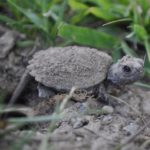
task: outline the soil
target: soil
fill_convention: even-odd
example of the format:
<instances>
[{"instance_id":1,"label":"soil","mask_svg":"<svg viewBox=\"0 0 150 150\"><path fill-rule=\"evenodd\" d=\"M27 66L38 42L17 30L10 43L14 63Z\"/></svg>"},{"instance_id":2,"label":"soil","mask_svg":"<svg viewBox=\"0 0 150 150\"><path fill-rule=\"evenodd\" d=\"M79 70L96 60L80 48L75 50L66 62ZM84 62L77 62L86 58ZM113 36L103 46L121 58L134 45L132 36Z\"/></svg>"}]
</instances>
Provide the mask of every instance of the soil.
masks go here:
<instances>
[{"instance_id":1,"label":"soil","mask_svg":"<svg viewBox=\"0 0 150 150\"><path fill-rule=\"evenodd\" d=\"M35 150L40 149L43 141L47 139L48 141L48 149L61 150L59 149L71 150L111 150L119 149L124 150L146 150L150 149L150 125L143 129L140 133L127 143L123 145L122 144L136 134L150 119L150 91L131 85L118 92L114 97L110 96L109 99L110 103L108 104L98 101L93 97L89 97L83 94L82 92L80 96L73 95L61 113L64 116L58 122L54 122L55 128L49 133L49 122L45 122L33 124L29 124L27 128L18 129L7 134L0 139L0 144L1 150L3 150L15 148L15 143L19 146L21 145L20 149L27 150ZM13 41L9 47L3 51L3 58L0 58L0 99L7 102L18 83L25 70L28 61L32 56L35 51L39 49L38 47L19 48L15 45L17 40L22 40L22 36L18 33L13 36L12 35ZM44 99L38 98L37 90L36 89L37 83L32 79L23 93L16 103L24 105L32 111L32 115L36 116L43 115L52 115L57 105L63 101L67 94L60 94L56 95L50 99ZM0 48L4 50L4 45L1 44L1 39L8 30L9 29L1 30L2 26L0 29ZM23 144L21 144L19 139L23 138ZM5 128L0 128L0 134L4 129ZM28 117L31 113L25 113Z\"/></svg>"}]
</instances>

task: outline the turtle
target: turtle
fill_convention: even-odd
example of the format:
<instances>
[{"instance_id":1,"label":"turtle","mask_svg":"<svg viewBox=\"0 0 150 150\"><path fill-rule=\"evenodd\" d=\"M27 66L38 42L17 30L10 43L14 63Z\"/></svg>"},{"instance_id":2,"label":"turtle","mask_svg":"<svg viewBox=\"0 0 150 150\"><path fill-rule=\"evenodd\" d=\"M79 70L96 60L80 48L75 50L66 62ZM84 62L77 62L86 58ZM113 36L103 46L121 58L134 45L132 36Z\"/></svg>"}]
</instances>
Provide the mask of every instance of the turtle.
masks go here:
<instances>
[{"instance_id":1,"label":"turtle","mask_svg":"<svg viewBox=\"0 0 150 150\"><path fill-rule=\"evenodd\" d=\"M113 63L112 57L108 54L95 48L86 47L82 46L67 46L65 47L51 47L47 49L36 52L33 57L29 62L27 69L28 74L33 77L38 83L37 90L38 88L38 93L39 97L45 97L47 98L52 96L57 93L65 92L69 92L74 85L78 89L85 90L90 93L93 93L97 98L104 99L106 98L106 88L109 84L118 86L123 85L130 84L142 78L144 74L144 62L142 59L126 55L115 63Z\"/></svg>"}]
</instances>

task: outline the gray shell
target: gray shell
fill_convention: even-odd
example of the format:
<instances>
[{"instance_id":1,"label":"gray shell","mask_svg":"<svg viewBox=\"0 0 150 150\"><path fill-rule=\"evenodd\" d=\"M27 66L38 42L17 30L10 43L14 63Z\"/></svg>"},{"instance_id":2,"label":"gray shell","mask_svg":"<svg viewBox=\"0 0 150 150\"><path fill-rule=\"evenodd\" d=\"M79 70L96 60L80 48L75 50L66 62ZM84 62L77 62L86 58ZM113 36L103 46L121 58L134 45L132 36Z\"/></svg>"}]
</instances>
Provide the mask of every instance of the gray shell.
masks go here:
<instances>
[{"instance_id":1,"label":"gray shell","mask_svg":"<svg viewBox=\"0 0 150 150\"><path fill-rule=\"evenodd\" d=\"M92 48L75 46L70 46L66 47L53 47L36 53L31 61L29 61L29 65L27 68L31 76L35 77L35 80L39 82L48 87L50 87L54 88L58 90L69 90L74 86L78 87L79 88L88 88L98 84L102 82L105 78L109 67L112 62L112 58L107 54L96 49Z\"/></svg>"}]
</instances>

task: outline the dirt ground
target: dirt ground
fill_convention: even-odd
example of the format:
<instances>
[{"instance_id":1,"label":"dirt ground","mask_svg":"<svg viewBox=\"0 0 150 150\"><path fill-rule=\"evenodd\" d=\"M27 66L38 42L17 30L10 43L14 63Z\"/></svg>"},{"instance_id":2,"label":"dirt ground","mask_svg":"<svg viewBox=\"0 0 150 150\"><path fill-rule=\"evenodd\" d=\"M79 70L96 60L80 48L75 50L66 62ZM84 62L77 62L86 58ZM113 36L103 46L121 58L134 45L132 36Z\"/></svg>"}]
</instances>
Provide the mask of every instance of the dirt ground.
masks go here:
<instances>
[{"instance_id":1,"label":"dirt ground","mask_svg":"<svg viewBox=\"0 0 150 150\"><path fill-rule=\"evenodd\" d=\"M110 103L108 104L98 101L92 97L85 97L87 96L82 94L77 98L73 98L67 103L66 107L62 110L63 118L55 123L56 127L50 134L48 131L48 122L35 124L21 130L14 131L4 136L0 140L0 149L3 150L11 149L14 143L19 143L20 138L24 137L24 143L20 149L27 150L36 150L40 147L45 138L48 140L48 149L61 150L59 149L72 150L115 150L119 149L124 150L150 150L150 126L146 126L136 137L135 135L150 119L150 91L130 85L113 97L109 97ZM0 27L0 65L0 97L4 99L6 103L11 95L24 71L28 61L39 47L34 45L33 47L24 48L18 48L15 41L24 39L25 37L17 32L11 31L3 27ZM57 95L48 100L37 98L36 81L32 80L27 86L23 94L16 103L23 104L33 110L35 116L40 115L51 115L53 112L57 102L62 102L65 95ZM10 35L7 36L8 31ZM3 44L5 40L7 43Z\"/></svg>"}]
</instances>

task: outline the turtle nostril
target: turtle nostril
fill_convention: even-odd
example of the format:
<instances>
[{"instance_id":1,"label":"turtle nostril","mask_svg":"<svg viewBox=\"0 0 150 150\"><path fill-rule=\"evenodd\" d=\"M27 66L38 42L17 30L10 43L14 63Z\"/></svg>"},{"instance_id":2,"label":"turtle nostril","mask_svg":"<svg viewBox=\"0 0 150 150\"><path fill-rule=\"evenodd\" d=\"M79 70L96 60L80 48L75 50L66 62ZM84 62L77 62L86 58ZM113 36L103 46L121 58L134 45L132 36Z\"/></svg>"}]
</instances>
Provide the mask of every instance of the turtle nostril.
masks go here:
<instances>
[{"instance_id":1,"label":"turtle nostril","mask_svg":"<svg viewBox=\"0 0 150 150\"><path fill-rule=\"evenodd\" d=\"M124 67L123 65L123 71L127 73L130 73L131 72L131 68L129 66L125 65Z\"/></svg>"}]
</instances>

